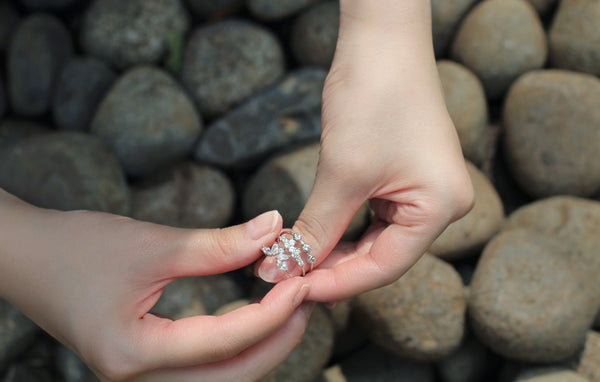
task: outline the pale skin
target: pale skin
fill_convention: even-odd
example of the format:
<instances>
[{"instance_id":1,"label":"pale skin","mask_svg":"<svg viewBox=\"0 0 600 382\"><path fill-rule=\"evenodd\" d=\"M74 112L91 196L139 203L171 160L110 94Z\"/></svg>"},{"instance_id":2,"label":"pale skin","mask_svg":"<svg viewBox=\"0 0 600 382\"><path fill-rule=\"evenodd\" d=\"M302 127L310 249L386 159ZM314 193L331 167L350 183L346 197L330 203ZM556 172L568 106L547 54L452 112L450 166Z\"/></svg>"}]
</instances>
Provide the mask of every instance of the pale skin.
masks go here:
<instances>
[{"instance_id":1,"label":"pale skin","mask_svg":"<svg viewBox=\"0 0 600 382\"><path fill-rule=\"evenodd\" d=\"M245 224L220 230L192 230L171 228L104 213L84 211L62 212L34 207L0 190L0 297L14 304L50 334L75 351L103 381L252 381L260 379L284 360L301 339L313 304L305 301L334 302L389 283L401 276L421 255L448 224L466 214L473 202L473 192L454 127L446 111L434 60L431 40L430 5L425 0L341 0L341 27L335 59L326 82L323 98L323 123L321 155L315 185L308 202L294 228L311 244L319 266L305 277L290 277L275 268L270 259L257 266L259 276L279 283L260 301L219 317L201 316L174 321L147 313L170 281L183 276L216 274L244 267L262 258L261 245L273 242L282 228L281 217L275 212L266 213ZM356 243L336 244L357 209L369 199L376 216L365 236Z\"/></svg>"}]
</instances>

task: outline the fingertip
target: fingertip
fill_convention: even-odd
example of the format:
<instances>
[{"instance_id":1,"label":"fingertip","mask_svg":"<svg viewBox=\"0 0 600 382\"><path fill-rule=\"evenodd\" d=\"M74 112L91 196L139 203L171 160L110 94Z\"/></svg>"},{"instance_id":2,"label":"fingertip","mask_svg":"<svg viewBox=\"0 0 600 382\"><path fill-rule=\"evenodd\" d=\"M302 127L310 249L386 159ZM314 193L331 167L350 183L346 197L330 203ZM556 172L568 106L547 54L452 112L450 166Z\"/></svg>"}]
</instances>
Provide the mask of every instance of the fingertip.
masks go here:
<instances>
[{"instance_id":1,"label":"fingertip","mask_svg":"<svg viewBox=\"0 0 600 382\"><path fill-rule=\"evenodd\" d=\"M277 210L273 210L264 213L254 218L247 222L246 227L246 237L252 240L257 240L262 238L274 232L278 232L281 228L282 224L282 218Z\"/></svg>"}]
</instances>

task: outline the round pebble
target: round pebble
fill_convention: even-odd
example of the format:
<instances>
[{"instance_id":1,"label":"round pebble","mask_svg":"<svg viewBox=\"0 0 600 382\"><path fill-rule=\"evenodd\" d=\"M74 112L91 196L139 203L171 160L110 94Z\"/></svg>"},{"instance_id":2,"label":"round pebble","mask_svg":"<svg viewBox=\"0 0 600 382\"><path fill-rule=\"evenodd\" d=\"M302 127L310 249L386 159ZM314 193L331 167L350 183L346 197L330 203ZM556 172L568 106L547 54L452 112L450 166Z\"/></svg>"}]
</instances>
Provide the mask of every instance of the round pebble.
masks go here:
<instances>
[{"instance_id":1,"label":"round pebble","mask_svg":"<svg viewBox=\"0 0 600 382\"><path fill-rule=\"evenodd\" d=\"M45 113L50 108L52 97L59 74L64 64L71 57L73 49L70 35L66 28L56 17L45 14L33 14L20 22L14 34L8 50L7 65L8 92L12 109L15 113L25 116L39 116Z\"/></svg>"},{"instance_id":2,"label":"round pebble","mask_svg":"<svg viewBox=\"0 0 600 382\"><path fill-rule=\"evenodd\" d=\"M464 382L485 381L489 366L488 352L482 343L472 336L468 336L466 340L461 345L458 350L449 356L441 360L437 365L438 373L442 382Z\"/></svg>"},{"instance_id":3,"label":"round pebble","mask_svg":"<svg viewBox=\"0 0 600 382\"><path fill-rule=\"evenodd\" d=\"M578 361L577 368L577 372L591 381L600 381L600 333L596 331L588 331L583 351Z\"/></svg>"},{"instance_id":4,"label":"round pebble","mask_svg":"<svg viewBox=\"0 0 600 382\"><path fill-rule=\"evenodd\" d=\"M7 1L2 1L4 2L0 2L0 53L4 53L7 48L13 32L15 28L19 21L19 15L17 11L11 2Z\"/></svg>"},{"instance_id":5,"label":"round pebble","mask_svg":"<svg viewBox=\"0 0 600 382\"><path fill-rule=\"evenodd\" d=\"M186 33L190 25L189 16L179 0L129 0L125 1L117 0L94 0L85 13L81 30L81 44L85 52L102 59L121 69L125 69L137 64L144 64L157 63L169 53L169 39L182 36Z\"/></svg>"},{"instance_id":6,"label":"round pebble","mask_svg":"<svg viewBox=\"0 0 600 382\"><path fill-rule=\"evenodd\" d=\"M460 344L464 334L466 303L463 284L457 272L448 264L426 253L408 272L395 282L387 286L359 295L356 301L356 307L362 323L372 341L392 353L411 359L426 361L432 361L441 359L456 351Z\"/></svg>"},{"instance_id":7,"label":"round pebble","mask_svg":"<svg viewBox=\"0 0 600 382\"><path fill-rule=\"evenodd\" d=\"M172 77L160 69L150 66L136 67L122 75L108 93L99 106L91 125L91 132L103 138L114 151L128 174L135 176L145 175L159 168L170 164L186 156L191 150L202 128L202 124L192 102Z\"/></svg>"},{"instance_id":8,"label":"round pebble","mask_svg":"<svg viewBox=\"0 0 600 382\"><path fill-rule=\"evenodd\" d=\"M443 57L461 20L464 16L477 0L431 0L432 25L434 50L437 57Z\"/></svg>"},{"instance_id":9,"label":"round pebble","mask_svg":"<svg viewBox=\"0 0 600 382\"><path fill-rule=\"evenodd\" d=\"M510 85L518 76L527 71L542 67L547 59L547 46L546 37L543 27L535 10L529 3L523 0L488 0L477 4L461 24L454 41L451 54L452 58L468 67L481 79L487 95L489 99L498 99L502 97Z\"/></svg>"},{"instance_id":10,"label":"round pebble","mask_svg":"<svg viewBox=\"0 0 600 382\"><path fill-rule=\"evenodd\" d=\"M4 300L0 299L0 369L7 365L9 361L21 355L33 341L39 329L36 325L16 308Z\"/></svg>"},{"instance_id":11,"label":"round pebble","mask_svg":"<svg viewBox=\"0 0 600 382\"><path fill-rule=\"evenodd\" d=\"M68 348L59 344L54 352L56 365L62 382L98 382L98 379L87 366L83 363L79 357Z\"/></svg>"},{"instance_id":12,"label":"round pebble","mask_svg":"<svg viewBox=\"0 0 600 382\"><path fill-rule=\"evenodd\" d=\"M244 4L244 0L221 0L217 1L211 0L187 0L187 3L192 11L199 16L203 18L210 18L215 17L215 18L230 14L242 8Z\"/></svg>"},{"instance_id":13,"label":"round pebble","mask_svg":"<svg viewBox=\"0 0 600 382\"><path fill-rule=\"evenodd\" d=\"M332 62L337 42L340 10L338 1L327 1L315 5L303 12L294 22L291 37L291 47L295 57L301 65L312 66L319 66L325 68L329 68Z\"/></svg>"},{"instance_id":14,"label":"round pebble","mask_svg":"<svg viewBox=\"0 0 600 382\"><path fill-rule=\"evenodd\" d=\"M549 32L550 56L550 62L554 67L600 75L600 30L597 26L600 15L600 3L596 0L562 0L560 4Z\"/></svg>"},{"instance_id":15,"label":"round pebble","mask_svg":"<svg viewBox=\"0 0 600 382\"><path fill-rule=\"evenodd\" d=\"M515 382L592 382L580 374L572 370L546 367L539 368L527 369L520 373L515 380Z\"/></svg>"},{"instance_id":16,"label":"round pebble","mask_svg":"<svg viewBox=\"0 0 600 382\"><path fill-rule=\"evenodd\" d=\"M600 189L600 162L588 159L596 156L600 147L600 110L597 106L597 101L600 97L600 79L590 75L560 70L531 71L519 78L510 89L504 107L504 143L505 155L513 175L521 187L531 195L537 197L562 194L586 196L593 194Z\"/></svg>"},{"instance_id":17,"label":"round pebble","mask_svg":"<svg viewBox=\"0 0 600 382\"><path fill-rule=\"evenodd\" d=\"M49 130L46 126L27 120L11 118L8 118L0 121L0 149L8 147L18 143L28 138L38 135L44 134L49 132Z\"/></svg>"},{"instance_id":18,"label":"round pebble","mask_svg":"<svg viewBox=\"0 0 600 382\"><path fill-rule=\"evenodd\" d=\"M279 79L284 74L284 58L282 48L274 35L262 27L245 21L235 20L229 20L199 27L192 34L187 43L183 60L181 77L183 83L195 100L203 115L214 116L226 111L254 93L267 87Z\"/></svg>"},{"instance_id":19,"label":"round pebble","mask_svg":"<svg viewBox=\"0 0 600 382\"><path fill-rule=\"evenodd\" d=\"M281 19L294 14L312 3L320 0L246 0L246 6L255 17L264 20L269 21Z\"/></svg>"},{"instance_id":20,"label":"round pebble","mask_svg":"<svg viewBox=\"0 0 600 382\"><path fill-rule=\"evenodd\" d=\"M84 0L19 0L17 1L30 10L35 11L39 11L48 10L57 11L64 10L71 6L82 4L86 1Z\"/></svg>"},{"instance_id":21,"label":"round pebble","mask_svg":"<svg viewBox=\"0 0 600 382\"><path fill-rule=\"evenodd\" d=\"M4 91L4 85L2 80L0 77L0 118L2 118L5 112L7 107L6 103L6 99Z\"/></svg>"}]
</instances>

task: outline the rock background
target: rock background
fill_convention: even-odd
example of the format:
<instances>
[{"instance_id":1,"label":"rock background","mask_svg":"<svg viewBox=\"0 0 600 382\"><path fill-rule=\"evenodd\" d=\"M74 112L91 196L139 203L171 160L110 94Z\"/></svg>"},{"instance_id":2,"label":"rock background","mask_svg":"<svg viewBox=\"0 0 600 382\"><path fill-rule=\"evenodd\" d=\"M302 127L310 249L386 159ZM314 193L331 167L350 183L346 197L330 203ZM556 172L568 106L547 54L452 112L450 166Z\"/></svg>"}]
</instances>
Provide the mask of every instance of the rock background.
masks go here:
<instances>
[{"instance_id":1,"label":"rock background","mask_svg":"<svg viewBox=\"0 0 600 382\"><path fill-rule=\"evenodd\" d=\"M445 382L600 381L600 79L600 0L432 0L432 35L446 103L457 130L476 193L475 209L447 229L409 273L393 284L342 303L333 309L317 306L301 345L264 381L385 381ZM334 53L339 22L338 0L4 0L0 2L0 186L35 205L65 210L84 208L110 212L167 225L191 228L216 228L238 223L277 207L290 227L304 206L314 180L319 148L321 90ZM0 382L46 381L93 382L97 379L71 351L51 338L7 302L0 300ZM175 318L201 314L219 314L263 295L269 289L246 269L223 275L182 279L169 285L154 311ZM367 227L370 215L365 205L354 219L345 238L356 238Z\"/></svg>"}]
</instances>

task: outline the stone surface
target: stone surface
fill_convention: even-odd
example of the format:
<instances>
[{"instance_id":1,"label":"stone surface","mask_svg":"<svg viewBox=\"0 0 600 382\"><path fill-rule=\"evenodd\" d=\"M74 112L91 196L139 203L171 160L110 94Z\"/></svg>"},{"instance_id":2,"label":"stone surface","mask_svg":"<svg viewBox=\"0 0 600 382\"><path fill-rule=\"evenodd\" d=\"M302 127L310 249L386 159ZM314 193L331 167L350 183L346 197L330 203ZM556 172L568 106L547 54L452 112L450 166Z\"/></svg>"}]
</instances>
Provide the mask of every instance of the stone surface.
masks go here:
<instances>
[{"instance_id":1,"label":"stone surface","mask_svg":"<svg viewBox=\"0 0 600 382\"><path fill-rule=\"evenodd\" d=\"M458 31L454 40L451 54L452 58L470 68L482 81L488 98L493 99L501 98L512 82L524 72L543 67L547 57L547 44L544 29L534 8L524 0L489 0L477 4L465 18Z\"/></svg>"},{"instance_id":2,"label":"stone surface","mask_svg":"<svg viewBox=\"0 0 600 382\"><path fill-rule=\"evenodd\" d=\"M90 57L77 57L67 62L59 77L54 95L52 106L54 122L59 129L77 131L87 130L94 114L100 102L116 78L116 74L103 61Z\"/></svg>"},{"instance_id":3,"label":"stone surface","mask_svg":"<svg viewBox=\"0 0 600 382\"><path fill-rule=\"evenodd\" d=\"M523 189L533 196L539 197L562 194L569 194L585 196L591 195L600 189L600 162L588 159L597 155L600 148L600 112L596 100L600 98L600 79L590 75L560 70L531 71L519 78L510 89L504 107L504 151L512 174Z\"/></svg>"},{"instance_id":4,"label":"stone surface","mask_svg":"<svg viewBox=\"0 0 600 382\"><path fill-rule=\"evenodd\" d=\"M28 120L9 118L0 121L0 149L4 147L5 148L11 146L36 135L44 134L49 132L48 128L45 126Z\"/></svg>"},{"instance_id":5,"label":"stone surface","mask_svg":"<svg viewBox=\"0 0 600 382\"><path fill-rule=\"evenodd\" d=\"M534 7L537 11L539 14L544 15L551 11L554 7L557 4L558 0L528 0Z\"/></svg>"},{"instance_id":6,"label":"stone surface","mask_svg":"<svg viewBox=\"0 0 600 382\"><path fill-rule=\"evenodd\" d=\"M322 306L317 305L314 310L308 323L307 329L301 342L292 352L287 359L274 370L261 380L261 382L277 382L281 381L292 382L300 382L311 381L317 378L329 360L333 346L334 332L329 316Z\"/></svg>"},{"instance_id":7,"label":"stone surface","mask_svg":"<svg viewBox=\"0 0 600 382\"><path fill-rule=\"evenodd\" d=\"M86 11L81 30L81 45L86 53L100 58L122 69L141 64L158 63L169 51L168 39L174 36L182 36L187 32L190 23L189 18L180 0L129 0L125 1L117 0L94 0Z\"/></svg>"},{"instance_id":8,"label":"stone surface","mask_svg":"<svg viewBox=\"0 0 600 382\"><path fill-rule=\"evenodd\" d=\"M66 382L97 382L99 380L91 371L71 350L64 346L58 345L55 351L55 363L61 378L61 381Z\"/></svg>"},{"instance_id":9,"label":"stone surface","mask_svg":"<svg viewBox=\"0 0 600 382\"><path fill-rule=\"evenodd\" d=\"M0 299L0 370L5 366L13 359L17 357L32 343L40 329L16 308L4 300Z\"/></svg>"},{"instance_id":10,"label":"stone surface","mask_svg":"<svg viewBox=\"0 0 600 382\"><path fill-rule=\"evenodd\" d=\"M11 365L8 369L1 382L55 382L53 377L49 370L31 365L23 362Z\"/></svg>"},{"instance_id":11,"label":"stone surface","mask_svg":"<svg viewBox=\"0 0 600 382\"><path fill-rule=\"evenodd\" d=\"M282 48L276 37L272 33L260 26L245 21L235 20L228 20L196 28L188 40L183 60L181 77L184 85L193 97L203 115L213 116L223 113L254 93L267 87L279 79L284 74L284 58Z\"/></svg>"},{"instance_id":12,"label":"stone surface","mask_svg":"<svg viewBox=\"0 0 600 382\"><path fill-rule=\"evenodd\" d=\"M222 0L218 1L210 0L187 0L187 3L192 11L199 16L203 18L217 18L229 14L242 8L244 4L244 0Z\"/></svg>"},{"instance_id":13,"label":"stone surface","mask_svg":"<svg viewBox=\"0 0 600 382\"><path fill-rule=\"evenodd\" d=\"M170 164L186 156L191 150L202 128L202 124L192 102L172 77L160 69L149 66L133 68L121 76L102 101L91 124L91 132L103 138L114 151L128 174L135 176L145 175L159 168Z\"/></svg>"},{"instance_id":14,"label":"stone surface","mask_svg":"<svg viewBox=\"0 0 600 382\"><path fill-rule=\"evenodd\" d=\"M588 331L583 351L580 357L577 367L577 372L588 379L593 382L600 381L600 333L596 331Z\"/></svg>"},{"instance_id":15,"label":"stone surface","mask_svg":"<svg viewBox=\"0 0 600 382\"><path fill-rule=\"evenodd\" d=\"M200 140L195 150L195 157L202 162L212 163L225 167L242 167L250 165L274 150L298 142L309 140L318 140L320 133L320 119L321 97L326 72L319 69L304 69L290 74L279 84L252 98L209 125L206 132Z\"/></svg>"},{"instance_id":16,"label":"stone surface","mask_svg":"<svg viewBox=\"0 0 600 382\"><path fill-rule=\"evenodd\" d=\"M457 272L448 264L426 253L408 272L395 282L387 286L359 295L356 300L356 308L364 328L373 342L397 355L416 360L431 361L440 359L449 355L459 347L464 334L466 303L463 284Z\"/></svg>"},{"instance_id":17,"label":"stone surface","mask_svg":"<svg viewBox=\"0 0 600 382\"><path fill-rule=\"evenodd\" d=\"M446 105L459 137L463 153L466 158L479 165L485 161L488 136L488 111L485 94L480 80L468 69L462 65L448 60L440 60L437 65L444 92Z\"/></svg>"},{"instance_id":18,"label":"stone surface","mask_svg":"<svg viewBox=\"0 0 600 382\"><path fill-rule=\"evenodd\" d=\"M322 3L314 5L305 11L295 20L293 25L290 44L295 57L301 65L314 66L319 66L328 69L332 62L337 42L339 23L339 5L338 1L327 1Z\"/></svg>"},{"instance_id":19,"label":"stone surface","mask_svg":"<svg viewBox=\"0 0 600 382\"><path fill-rule=\"evenodd\" d=\"M12 109L15 113L26 116L38 116L44 114L50 107L52 97L59 74L64 64L72 54L73 48L70 35L66 28L56 17L45 14L33 14L20 22L15 31L7 55L7 68L8 92Z\"/></svg>"},{"instance_id":20,"label":"stone surface","mask_svg":"<svg viewBox=\"0 0 600 382\"><path fill-rule=\"evenodd\" d=\"M4 90L4 85L2 80L0 77L0 118L2 118L7 108L6 98Z\"/></svg>"},{"instance_id":21,"label":"stone surface","mask_svg":"<svg viewBox=\"0 0 600 382\"><path fill-rule=\"evenodd\" d=\"M487 350L474 336L468 336L455 353L441 360L437 365L438 373L442 382L468 382L485 381L489 366Z\"/></svg>"},{"instance_id":22,"label":"stone surface","mask_svg":"<svg viewBox=\"0 0 600 382\"><path fill-rule=\"evenodd\" d=\"M246 0L246 6L254 16L260 19L269 21L281 19L291 15L306 7L312 3L319 1L320 0Z\"/></svg>"},{"instance_id":23,"label":"stone surface","mask_svg":"<svg viewBox=\"0 0 600 382\"><path fill-rule=\"evenodd\" d=\"M233 212L235 197L233 186L227 176L215 168L187 163L169 169L159 174L152 175L148 178L141 181L138 186L132 187L132 217L141 220L178 227L195 228L217 228L225 226L231 218Z\"/></svg>"},{"instance_id":24,"label":"stone surface","mask_svg":"<svg viewBox=\"0 0 600 382\"><path fill-rule=\"evenodd\" d=\"M37 206L62 210L88 209L123 214L129 213L129 194L124 175L114 154L108 150L98 138L78 133L50 133L32 137L15 144L0 152L0 187L13 194Z\"/></svg>"},{"instance_id":25,"label":"stone surface","mask_svg":"<svg viewBox=\"0 0 600 382\"><path fill-rule=\"evenodd\" d=\"M53 10L51 11L63 10L71 6L82 4L86 1L84 0L18 0L21 4L27 8L32 11L36 11Z\"/></svg>"},{"instance_id":26,"label":"stone surface","mask_svg":"<svg viewBox=\"0 0 600 382\"><path fill-rule=\"evenodd\" d=\"M471 163L467 161L467 167L475 192L475 203L472 210L462 218L450 224L446 229L434 242L428 251L444 259L460 259L478 253L494 234L499 231L504 219L504 211L500 197L489 179Z\"/></svg>"},{"instance_id":27,"label":"stone surface","mask_svg":"<svg viewBox=\"0 0 600 382\"><path fill-rule=\"evenodd\" d=\"M526 362L552 362L564 360L574 354L584 341L586 332L594 319L600 301L595 287L581 281L590 278L589 272L569 250L569 246L558 238L526 230L511 229L496 236L486 247L480 259L470 286L469 312L472 325L480 340L494 351L508 358Z\"/></svg>"},{"instance_id":28,"label":"stone surface","mask_svg":"<svg viewBox=\"0 0 600 382\"><path fill-rule=\"evenodd\" d=\"M553 67L562 68L593 74L600 75L600 31L597 27L597 21L600 17L600 3L596 0L562 0L555 16L549 33L550 55L550 61Z\"/></svg>"},{"instance_id":29,"label":"stone surface","mask_svg":"<svg viewBox=\"0 0 600 382\"><path fill-rule=\"evenodd\" d=\"M433 41L435 53L437 57L441 57L445 55L447 49L461 20L477 0L432 0L431 2Z\"/></svg>"},{"instance_id":30,"label":"stone surface","mask_svg":"<svg viewBox=\"0 0 600 382\"><path fill-rule=\"evenodd\" d=\"M19 21L19 15L17 11L14 7L12 3L7 1L2 1L4 2L0 2L0 53L4 53L7 48L13 32L15 28Z\"/></svg>"},{"instance_id":31,"label":"stone surface","mask_svg":"<svg viewBox=\"0 0 600 382\"><path fill-rule=\"evenodd\" d=\"M527 369L520 373L515 380L515 382L592 382L580 374L571 370L548 367L544 368L537 368Z\"/></svg>"}]
</instances>

